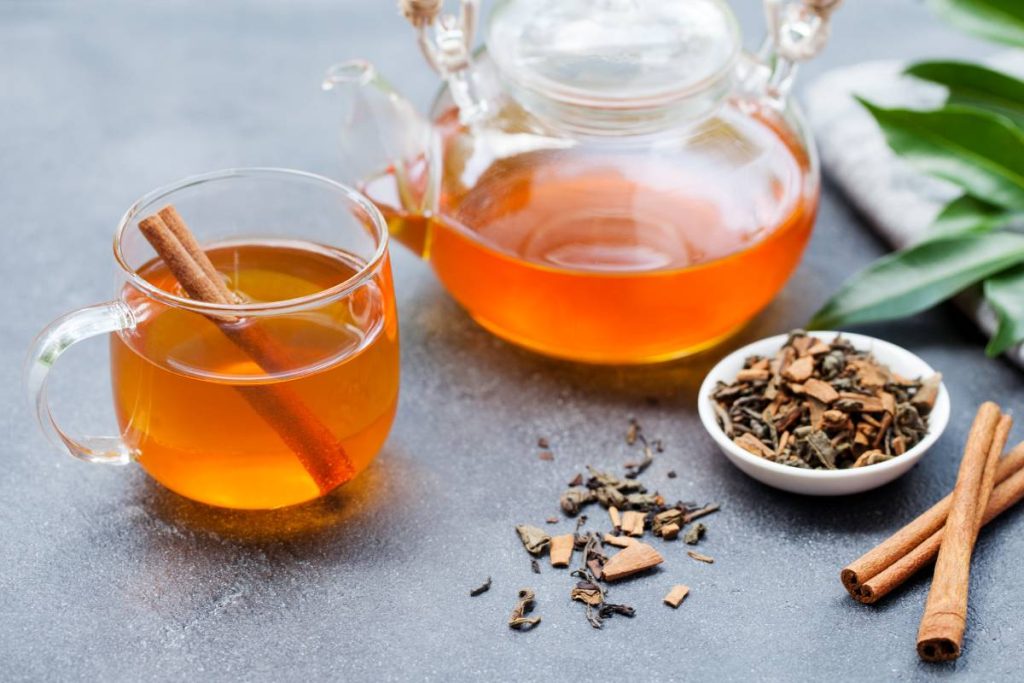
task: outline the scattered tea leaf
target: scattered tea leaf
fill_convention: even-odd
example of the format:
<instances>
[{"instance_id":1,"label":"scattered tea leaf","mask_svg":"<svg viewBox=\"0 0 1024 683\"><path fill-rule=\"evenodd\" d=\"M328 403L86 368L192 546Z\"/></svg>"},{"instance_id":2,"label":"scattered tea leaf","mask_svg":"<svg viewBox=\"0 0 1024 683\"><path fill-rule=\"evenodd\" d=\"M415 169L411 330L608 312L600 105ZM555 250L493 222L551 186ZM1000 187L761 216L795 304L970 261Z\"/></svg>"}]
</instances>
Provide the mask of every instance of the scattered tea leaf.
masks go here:
<instances>
[{"instance_id":1,"label":"scattered tea leaf","mask_svg":"<svg viewBox=\"0 0 1024 683\"><path fill-rule=\"evenodd\" d=\"M480 595L486 592L491 588L492 582L491 577L487 577L484 583L477 587L470 590L469 594L472 598Z\"/></svg>"},{"instance_id":2,"label":"scattered tea leaf","mask_svg":"<svg viewBox=\"0 0 1024 683\"><path fill-rule=\"evenodd\" d=\"M711 503L701 508L687 512L684 518L684 523L689 524L695 520L712 513L719 511L721 507L719 503Z\"/></svg>"},{"instance_id":3,"label":"scattered tea leaf","mask_svg":"<svg viewBox=\"0 0 1024 683\"><path fill-rule=\"evenodd\" d=\"M534 591L528 588L524 588L519 591L518 596L518 600L512 612L508 622L509 627L516 630L532 630L541 620L540 616L530 617L525 616L534 610L535 602L535 596Z\"/></svg>"},{"instance_id":4,"label":"scattered tea leaf","mask_svg":"<svg viewBox=\"0 0 1024 683\"><path fill-rule=\"evenodd\" d=\"M632 618L635 616L635 609L630 606L622 604L604 603L600 608L599 613L600 617L606 619L611 617L616 614Z\"/></svg>"},{"instance_id":5,"label":"scattered tea leaf","mask_svg":"<svg viewBox=\"0 0 1024 683\"><path fill-rule=\"evenodd\" d=\"M560 521L558 517L549 517L544 521L548 524L556 524Z\"/></svg>"},{"instance_id":6,"label":"scattered tea leaf","mask_svg":"<svg viewBox=\"0 0 1024 683\"><path fill-rule=\"evenodd\" d=\"M531 569L533 573L537 574L541 574L539 563L536 559L531 559L530 564L531 562Z\"/></svg>"},{"instance_id":7,"label":"scattered tea leaf","mask_svg":"<svg viewBox=\"0 0 1024 683\"><path fill-rule=\"evenodd\" d=\"M588 489L572 488L563 493L560 499L560 505L565 514L570 516L574 516L578 514L583 506L594 501L596 497L594 492Z\"/></svg>"},{"instance_id":8,"label":"scattered tea leaf","mask_svg":"<svg viewBox=\"0 0 1024 683\"><path fill-rule=\"evenodd\" d=\"M711 557L692 550L687 551L688 556L695 560L706 563L710 564L714 563L714 559Z\"/></svg>"},{"instance_id":9,"label":"scattered tea leaf","mask_svg":"<svg viewBox=\"0 0 1024 683\"><path fill-rule=\"evenodd\" d=\"M543 449L549 449L549 443L547 439L543 437L539 437L537 443L537 447Z\"/></svg>"},{"instance_id":10,"label":"scattered tea leaf","mask_svg":"<svg viewBox=\"0 0 1024 683\"><path fill-rule=\"evenodd\" d=\"M540 460L545 461L554 461L554 454L550 451L542 451L538 456Z\"/></svg>"},{"instance_id":11,"label":"scattered tea leaf","mask_svg":"<svg viewBox=\"0 0 1024 683\"><path fill-rule=\"evenodd\" d=\"M706 532L707 528L703 523L697 523L688 530L684 538L685 543L691 545L695 545L699 542Z\"/></svg>"},{"instance_id":12,"label":"scattered tea leaf","mask_svg":"<svg viewBox=\"0 0 1024 683\"><path fill-rule=\"evenodd\" d=\"M529 525L517 525L516 530L526 550L532 555L537 556L542 555L549 545L551 541L551 537L539 528Z\"/></svg>"},{"instance_id":13,"label":"scattered tea leaf","mask_svg":"<svg viewBox=\"0 0 1024 683\"><path fill-rule=\"evenodd\" d=\"M673 479L677 477L677 474L675 470L670 470L667 472L667 476L669 479Z\"/></svg>"}]
</instances>

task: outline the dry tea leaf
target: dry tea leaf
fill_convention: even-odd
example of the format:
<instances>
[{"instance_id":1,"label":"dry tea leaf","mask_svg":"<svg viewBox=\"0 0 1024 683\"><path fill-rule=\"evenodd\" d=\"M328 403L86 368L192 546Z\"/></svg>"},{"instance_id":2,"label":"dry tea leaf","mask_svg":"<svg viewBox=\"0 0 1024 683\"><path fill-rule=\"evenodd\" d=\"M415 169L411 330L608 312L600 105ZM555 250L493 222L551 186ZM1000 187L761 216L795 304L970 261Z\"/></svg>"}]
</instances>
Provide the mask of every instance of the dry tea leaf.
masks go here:
<instances>
[{"instance_id":1,"label":"dry tea leaf","mask_svg":"<svg viewBox=\"0 0 1024 683\"><path fill-rule=\"evenodd\" d=\"M528 525L517 525L516 530L526 550L532 555L538 556L542 554L549 545L551 540L550 536L540 529L536 527Z\"/></svg>"},{"instance_id":2,"label":"dry tea leaf","mask_svg":"<svg viewBox=\"0 0 1024 683\"><path fill-rule=\"evenodd\" d=\"M683 523L684 513L682 509L678 508L670 508L655 515L652 522L652 533L659 536L663 535L664 527L671 525L675 525L677 529L681 527Z\"/></svg>"},{"instance_id":3,"label":"dry tea leaf","mask_svg":"<svg viewBox=\"0 0 1024 683\"><path fill-rule=\"evenodd\" d=\"M899 377L865 351L859 351L841 335L827 343L800 330L790 333L786 343L766 365L771 374L769 381L751 381L755 375L751 371L764 369L764 358L750 356L733 384L720 383L711 394L717 423L729 439L748 452L780 464L810 469L843 469L880 462L880 456L861 457L874 449L894 458L917 444L928 433L927 416L941 383L938 376L920 381Z\"/></svg>"},{"instance_id":4,"label":"dry tea leaf","mask_svg":"<svg viewBox=\"0 0 1024 683\"><path fill-rule=\"evenodd\" d=\"M555 517L549 517L544 521L548 524L556 524L559 522L559 518Z\"/></svg>"},{"instance_id":5,"label":"dry tea leaf","mask_svg":"<svg viewBox=\"0 0 1024 683\"><path fill-rule=\"evenodd\" d=\"M666 475L669 479L673 479L677 477L677 474L675 470L669 470Z\"/></svg>"},{"instance_id":6,"label":"dry tea leaf","mask_svg":"<svg viewBox=\"0 0 1024 683\"><path fill-rule=\"evenodd\" d=\"M537 447L543 449L549 449L549 444L548 440L544 437L539 437L537 441Z\"/></svg>"},{"instance_id":7,"label":"dry tea leaf","mask_svg":"<svg viewBox=\"0 0 1024 683\"><path fill-rule=\"evenodd\" d=\"M646 543L636 542L623 549L610 558L604 566L604 577L606 581L616 581L649 569L663 562L663 558L658 551Z\"/></svg>"},{"instance_id":8,"label":"dry tea leaf","mask_svg":"<svg viewBox=\"0 0 1024 683\"><path fill-rule=\"evenodd\" d=\"M480 595L486 592L491 588L492 582L491 577L487 577L484 583L477 587L470 590L469 594L472 598Z\"/></svg>"},{"instance_id":9,"label":"dry tea leaf","mask_svg":"<svg viewBox=\"0 0 1024 683\"><path fill-rule=\"evenodd\" d=\"M586 489L572 488L563 493L560 499L560 506L565 513L570 516L574 516L578 514L583 506L592 502L595 500L595 494L591 491Z\"/></svg>"},{"instance_id":10,"label":"dry tea leaf","mask_svg":"<svg viewBox=\"0 0 1024 683\"><path fill-rule=\"evenodd\" d=\"M530 564L531 562L531 571L536 574L540 574L541 573L538 561L535 559L531 559Z\"/></svg>"},{"instance_id":11,"label":"dry tea leaf","mask_svg":"<svg viewBox=\"0 0 1024 683\"><path fill-rule=\"evenodd\" d=\"M711 503L703 507L689 512L685 515L683 523L688 524L695 520L718 511L721 507L719 503Z\"/></svg>"},{"instance_id":12,"label":"dry tea leaf","mask_svg":"<svg viewBox=\"0 0 1024 683\"><path fill-rule=\"evenodd\" d=\"M687 596L689 592L689 588L681 584L673 586L673 587L668 594L664 597L663 601L674 608L677 608Z\"/></svg>"},{"instance_id":13,"label":"dry tea leaf","mask_svg":"<svg viewBox=\"0 0 1024 683\"><path fill-rule=\"evenodd\" d=\"M695 560L706 563L710 564L714 563L714 559L711 557L700 553L695 551L689 550L687 552L688 556Z\"/></svg>"},{"instance_id":14,"label":"dry tea leaf","mask_svg":"<svg viewBox=\"0 0 1024 683\"><path fill-rule=\"evenodd\" d=\"M530 630L540 623L541 619L539 616L533 617L526 617L533 609L535 605L535 594L531 589L525 588L519 591L517 604L513 610L509 619L508 624L512 629L521 630Z\"/></svg>"},{"instance_id":15,"label":"dry tea leaf","mask_svg":"<svg viewBox=\"0 0 1024 683\"><path fill-rule=\"evenodd\" d=\"M572 600L579 601L591 606L598 606L602 604L603 600L603 595L599 587L595 584L588 581L580 581L572 590L570 596Z\"/></svg>"},{"instance_id":16,"label":"dry tea leaf","mask_svg":"<svg viewBox=\"0 0 1024 683\"><path fill-rule=\"evenodd\" d=\"M692 545L696 545L704 535L707 529L707 527L702 523L697 523L688 530L684 538L685 543Z\"/></svg>"},{"instance_id":17,"label":"dry tea leaf","mask_svg":"<svg viewBox=\"0 0 1024 683\"><path fill-rule=\"evenodd\" d=\"M554 567L566 567L570 564L575 542L575 537L572 533L553 537L550 542L550 548L549 552L551 565Z\"/></svg>"},{"instance_id":18,"label":"dry tea leaf","mask_svg":"<svg viewBox=\"0 0 1024 683\"><path fill-rule=\"evenodd\" d=\"M600 617L606 619L616 614L632 618L635 614L635 609L629 605L620 604L604 603L600 608L599 613Z\"/></svg>"}]
</instances>

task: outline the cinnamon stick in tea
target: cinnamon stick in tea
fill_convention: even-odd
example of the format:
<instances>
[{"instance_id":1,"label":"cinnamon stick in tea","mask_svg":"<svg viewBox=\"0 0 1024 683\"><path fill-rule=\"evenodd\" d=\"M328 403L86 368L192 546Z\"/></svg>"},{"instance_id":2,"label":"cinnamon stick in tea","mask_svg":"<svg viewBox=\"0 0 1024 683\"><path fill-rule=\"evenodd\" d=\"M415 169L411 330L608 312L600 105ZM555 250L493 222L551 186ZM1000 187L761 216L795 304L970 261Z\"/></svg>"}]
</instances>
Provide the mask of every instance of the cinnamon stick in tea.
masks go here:
<instances>
[{"instance_id":1,"label":"cinnamon stick in tea","mask_svg":"<svg viewBox=\"0 0 1024 683\"><path fill-rule=\"evenodd\" d=\"M870 604L876 602L900 585L935 557L941 540L941 532L945 522L952 496L949 494L887 539L844 568L841 573L841 581L852 597L861 602ZM1024 490L1009 481L1024 467L1024 443L1020 443L997 464L995 479L996 484L983 521L986 524L1018 501ZM997 497L1005 505L998 512L994 512Z\"/></svg>"},{"instance_id":2,"label":"cinnamon stick in tea","mask_svg":"<svg viewBox=\"0 0 1024 683\"><path fill-rule=\"evenodd\" d=\"M323 493L354 477L354 467L343 447L333 434L292 389L281 383L234 387L250 405L278 434L294 453ZM208 303L233 304L236 300L173 207L165 207L159 214L144 218L139 224L140 230L190 297ZM226 315L207 315L209 319L234 343L268 374L283 372L291 367L286 352L254 321L245 321ZM173 230L163 219L166 214L175 225ZM207 267L200 265L200 261L207 263Z\"/></svg>"},{"instance_id":3,"label":"cinnamon stick in tea","mask_svg":"<svg viewBox=\"0 0 1024 683\"><path fill-rule=\"evenodd\" d=\"M873 604L890 593L936 557L941 544L943 526L915 546L902 548L902 554L893 563L872 577L847 587L852 597L862 603ZM1024 498L1024 443L1020 443L998 464L996 480L1000 482L993 490L982 523L988 523ZM950 495L938 504L943 506L943 518L948 507ZM879 545L871 554L883 547ZM891 538L881 545L889 544Z\"/></svg>"},{"instance_id":4,"label":"cinnamon stick in tea","mask_svg":"<svg viewBox=\"0 0 1024 683\"><path fill-rule=\"evenodd\" d=\"M953 493L937 559L932 583L918 633L917 650L921 659L928 661L947 661L959 657L966 621L970 567L970 563L981 519L989 497L994 476L986 476L986 468L995 468L998 452L991 448L1002 419L999 407L990 401L980 407L969 435Z\"/></svg>"}]
</instances>

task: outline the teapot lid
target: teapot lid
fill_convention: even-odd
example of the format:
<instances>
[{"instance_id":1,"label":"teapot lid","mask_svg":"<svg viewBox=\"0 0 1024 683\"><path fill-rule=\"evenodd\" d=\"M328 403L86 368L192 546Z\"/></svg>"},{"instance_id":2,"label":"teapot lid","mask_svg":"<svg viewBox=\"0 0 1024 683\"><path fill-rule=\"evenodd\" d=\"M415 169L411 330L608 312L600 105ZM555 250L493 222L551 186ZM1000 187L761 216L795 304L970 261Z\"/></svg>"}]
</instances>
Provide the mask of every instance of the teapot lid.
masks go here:
<instances>
[{"instance_id":1,"label":"teapot lid","mask_svg":"<svg viewBox=\"0 0 1024 683\"><path fill-rule=\"evenodd\" d=\"M731 88L733 67L740 52L740 33L734 16L723 0L504 0L493 11L488 30L488 51L514 96L525 106L543 119L553 119L578 131L597 134L647 132L708 113Z\"/></svg>"}]
</instances>

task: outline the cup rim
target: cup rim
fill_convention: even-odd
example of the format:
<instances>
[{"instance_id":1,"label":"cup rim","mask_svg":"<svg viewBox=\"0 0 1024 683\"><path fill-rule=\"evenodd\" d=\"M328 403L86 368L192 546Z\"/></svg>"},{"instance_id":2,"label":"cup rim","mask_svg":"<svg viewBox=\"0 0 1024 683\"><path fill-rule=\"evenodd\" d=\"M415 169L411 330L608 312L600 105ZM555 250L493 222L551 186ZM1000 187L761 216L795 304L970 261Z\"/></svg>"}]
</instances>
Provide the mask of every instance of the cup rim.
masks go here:
<instances>
[{"instance_id":1,"label":"cup rim","mask_svg":"<svg viewBox=\"0 0 1024 683\"><path fill-rule=\"evenodd\" d=\"M389 238L387 223L377 207L356 189L318 174L292 169L276 167L238 167L224 169L186 177L152 190L133 202L120 219L114 236L113 247L115 261L131 285L149 297L168 305L204 314L226 314L250 316L263 316L291 313L315 307L329 301L343 297L362 285L375 274L387 253ZM175 295L150 283L129 265L122 248L124 234L139 216L142 208L185 188L210 182L253 177L260 178L277 178L305 181L338 192L368 215L373 225L377 246L371 258L354 274L342 282L309 295L277 301L242 304L226 304L205 302Z\"/></svg>"},{"instance_id":2,"label":"cup rim","mask_svg":"<svg viewBox=\"0 0 1024 683\"><path fill-rule=\"evenodd\" d=\"M698 392L698 414L705 430L720 448L727 450L730 455L754 467L779 474L790 478L814 481L856 480L881 476L908 463L916 463L935 443L946 429L950 414L950 397L944 381L940 383L936 405L929 417L929 431L920 442L903 454L884 462L860 468L828 470L804 469L770 461L747 452L729 439L718 424L710 404L712 392L723 371L723 367L738 359L743 360L761 347L779 347L788 339L788 334L780 334L755 341L740 348L718 361L706 376ZM848 339L859 349L887 348L891 351L901 352L914 360L923 369L932 373L936 372L928 363L909 350L891 342L867 335L834 330L810 330L808 334L831 340L840 335Z\"/></svg>"}]
</instances>

